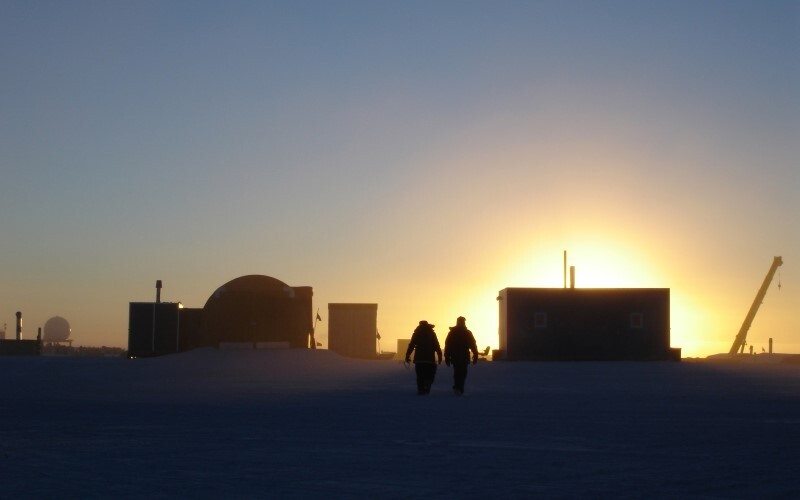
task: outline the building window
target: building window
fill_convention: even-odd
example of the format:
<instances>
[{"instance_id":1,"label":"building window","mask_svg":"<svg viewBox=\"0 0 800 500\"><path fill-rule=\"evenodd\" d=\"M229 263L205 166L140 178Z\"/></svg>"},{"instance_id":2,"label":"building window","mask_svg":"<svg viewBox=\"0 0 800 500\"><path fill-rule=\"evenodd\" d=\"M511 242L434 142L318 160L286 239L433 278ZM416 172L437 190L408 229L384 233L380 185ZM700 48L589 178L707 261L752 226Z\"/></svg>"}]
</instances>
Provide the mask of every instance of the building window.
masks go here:
<instances>
[{"instance_id":1,"label":"building window","mask_svg":"<svg viewBox=\"0 0 800 500\"><path fill-rule=\"evenodd\" d=\"M534 328L540 329L547 328L547 313L543 312L534 312Z\"/></svg>"},{"instance_id":2,"label":"building window","mask_svg":"<svg viewBox=\"0 0 800 500\"><path fill-rule=\"evenodd\" d=\"M643 313L639 312L630 314L630 328L639 329L643 328L644 324L643 317Z\"/></svg>"}]
</instances>

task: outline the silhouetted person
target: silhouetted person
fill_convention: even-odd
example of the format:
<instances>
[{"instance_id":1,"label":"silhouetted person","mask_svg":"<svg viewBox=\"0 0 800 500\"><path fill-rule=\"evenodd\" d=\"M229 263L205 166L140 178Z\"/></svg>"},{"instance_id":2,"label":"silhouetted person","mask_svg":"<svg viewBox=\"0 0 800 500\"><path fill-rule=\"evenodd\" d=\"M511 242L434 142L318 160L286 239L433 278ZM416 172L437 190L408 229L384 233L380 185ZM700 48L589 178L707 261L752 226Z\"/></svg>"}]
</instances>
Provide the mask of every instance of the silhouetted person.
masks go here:
<instances>
[{"instance_id":1,"label":"silhouetted person","mask_svg":"<svg viewBox=\"0 0 800 500\"><path fill-rule=\"evenodd\" d=\"M405 359L407 363L411 362L410 356L413 350L418 394L421 395L429 394L437 369L437 361L434 356L438 357L438 365L442 360L442 351L438 339L434 330L434 325L422 320L414 331L411 338L406 352Z\"/></svg>"},{"instance_id":2,"label":"silhouetted person","mask_svg":"<svg viewBox=\"0 0 800 500\"><path fill-rule=\"evenodd\" d=\"M453 365L454 373L454 381L453 390L456 395L462 395L464 391L464 386L470 360L470 354L472 354L472 364L477 363L478 357L478 351L474 337L472 333L466 326L465 317L458 317L456 326L451 327L445 341L445 348L444 353L447 366Z\"/></svg>"}]
</instances>

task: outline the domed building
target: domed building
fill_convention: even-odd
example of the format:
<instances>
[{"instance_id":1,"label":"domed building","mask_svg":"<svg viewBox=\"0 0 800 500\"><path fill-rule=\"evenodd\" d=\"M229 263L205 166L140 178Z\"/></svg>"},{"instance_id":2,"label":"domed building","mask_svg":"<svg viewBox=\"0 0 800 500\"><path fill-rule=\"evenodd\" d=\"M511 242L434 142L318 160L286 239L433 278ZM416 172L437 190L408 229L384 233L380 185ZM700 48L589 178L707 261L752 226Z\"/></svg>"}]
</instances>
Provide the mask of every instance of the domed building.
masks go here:
<instances>
[{"instance_id":1,"label":"domed building","mask_svg":"<svg viewBox=\"0 0 800 500\"><path fill-rule=\"evenodd\" d=\"M199 347L219 347L234 344L252 348L284 347L289 348L307 348L314 345L313 336L312 303L313 289L307 286L292 287L277 279L261 275L247 275L232 280L217 288L209 297L202 309L184 308L180 302L161 302L161 280L157 282L156 302L130 302L128 356L151 356L180 352Z\"/></svg>"},{"instance_id":2,"label":"domed building","mask_svg":"<svg viewBox=\"0 0 800 500\"><path fill-rule=\"evenodd\" d=\"M69 338L71 334L71 327L69 323L65 318L58 316L54 316L46 321L43 328L43 341L51 343L69 343L73 342Z\"/></svg>"},{"instance_id":3,"label":"domed building","mask_svg":"<svg viewBox=\"0 0 800 500\"><path fill-rule=\"evenodd\" d=\"M268 276L256 275L250 275L237 278L219 287L209 298L203 308L200 335L212 345L223 343L248 343L301 348L308 347L308 341L312 328L312 307L311 300L313 293L311 287L291 287L279 280Z\"/></svg>"}]
</instances>

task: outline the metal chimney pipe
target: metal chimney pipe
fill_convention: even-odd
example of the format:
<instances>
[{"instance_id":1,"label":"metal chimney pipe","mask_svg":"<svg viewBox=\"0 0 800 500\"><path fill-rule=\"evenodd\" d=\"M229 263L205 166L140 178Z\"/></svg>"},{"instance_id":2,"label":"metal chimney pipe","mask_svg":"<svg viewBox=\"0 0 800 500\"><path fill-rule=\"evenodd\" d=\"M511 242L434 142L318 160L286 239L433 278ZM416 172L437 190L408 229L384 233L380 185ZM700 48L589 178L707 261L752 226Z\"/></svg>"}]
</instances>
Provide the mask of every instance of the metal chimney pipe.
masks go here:
<instances>
[{"instance_id":1,"label":"metal chimney pipe","mask_svg":"<svg viewBox=\"0 0 800 500\"><path fill-rule=\"evenodd\" d=\"M575 288L575 266L570 266L570 288Z\"/></svg>"},{"instance_id":2,"label":"metal chimney pipe","mask_svg":"<svg viewBox=\"0 0 800 500\"><path fill-rule=\"evenodd\" d=\"M162 281L157 279L156 284L156 303L160 303L161 301L161 295Z\"/></svg>"},{"instance_id":3,"label":"metal chimney pipe","mask_svg":"<svg viewBox=\"0 0 800 500\"><path fill-rule=\"evenodd\" d=\"M16 311L16 340L19 341L21 340L22 324L22 313L18 311L17 313Z\"/></svg>"},{"instance_id":4,"label":"metal chimney pipe","mask_svg":"<svg viewBox=\"0 0 800 500\"><path fill-rule=\"evenodd\" d=\"M769 338L769 354L772 354L773 352L773 338Z\"/></svg>"}]
</instances>

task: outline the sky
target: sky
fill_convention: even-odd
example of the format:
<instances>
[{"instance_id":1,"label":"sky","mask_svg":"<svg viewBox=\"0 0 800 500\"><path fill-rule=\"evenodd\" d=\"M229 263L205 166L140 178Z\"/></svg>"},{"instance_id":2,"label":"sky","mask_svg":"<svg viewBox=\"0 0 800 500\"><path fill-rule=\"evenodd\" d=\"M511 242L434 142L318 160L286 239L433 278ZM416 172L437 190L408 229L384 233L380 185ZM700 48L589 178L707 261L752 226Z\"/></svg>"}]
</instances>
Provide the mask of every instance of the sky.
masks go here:
<instances>
[{"instance_id":1,"label":"sky","mask_svg":"<svg viewBox=\"0 0 800 500\"><path fill-rule=\"evenodd\" d=\"M758 352L773 337L776 352L800 352L800 317L794 313L800 298L800 234L796 217L800 209L800 3L788 1L405 1L401 2L0 1L0 321L13 336L14 312L23 311L23 338L30 338L52 315L68 318L76 345L127 347L128 302L154 300L156 279L163 280L162 299L200 308L217 287L239 276L262 273L294 286L312 286L321 318L316 337L327 346L327 303L377 302L382 351L395 351L395 339L407 338L421 318L435 324L441 338L463 314L481 346L498 346L498 291L508 287L563 287L563 251L576 269L577 287L662 287L671 289L671 340L687 357L727 352L775 256L784 260L747 337Z\"/></svg>"}]
</instances>

